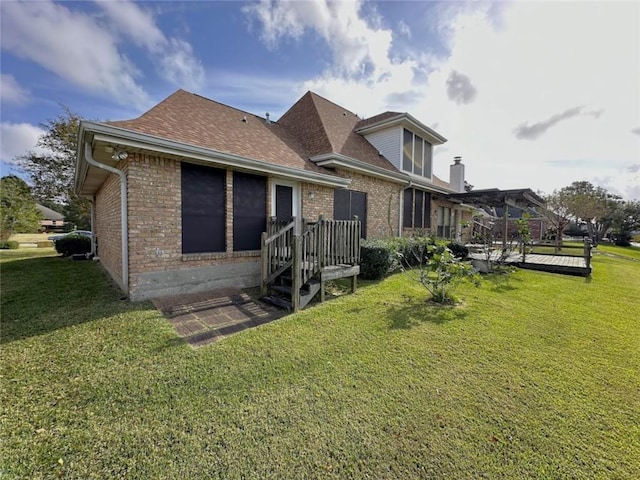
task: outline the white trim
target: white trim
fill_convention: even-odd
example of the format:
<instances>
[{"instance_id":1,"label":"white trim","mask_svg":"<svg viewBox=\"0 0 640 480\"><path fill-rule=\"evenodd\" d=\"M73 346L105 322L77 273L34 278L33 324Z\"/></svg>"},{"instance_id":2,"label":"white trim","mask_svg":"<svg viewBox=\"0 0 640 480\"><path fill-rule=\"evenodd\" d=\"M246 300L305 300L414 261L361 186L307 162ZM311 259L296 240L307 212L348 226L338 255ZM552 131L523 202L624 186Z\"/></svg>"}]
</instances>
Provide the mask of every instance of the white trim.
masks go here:
<instances>
[{"instance_id":1,"label":"white trim","mask_svg":"<svg viewBox=\"0 0 640 480\"><path fill-rule=\"evenodd\" d=\"M217 163L246 170L271 174L294 180L303 180L311 183L341 188L347 187L352 180L327 174L273 164L268 162L175 141L147 134L140 133L117 127L91 122L82 121L80 126L79 133L79 143L83 143L85 135L90 135L93 142L100 141L126 147L161 153L172 156L203 161L209 163ZM75 185L76 191L80 191L86 177L88 166L83 161L84 157L80 148L76 160L76 172Z\"/></svg>"},{"instance_id":2,"label":"white trim","mask_svg":"<svg viewBox=\"0 0 640 480\"><path fill-rule=\"evenodd\" d=\"M408 113L401 113L397 115L361 128L357 129L355 133L362 134L366 134L400 125L414 132L419 132L427 136L433 145L438 145L447 142L447 139L424 124Z\"/></svg>"},{"instance_id":3,"label":"white trim","mask_svg":"<svg viewBox=\"0 0 640 480\"><path fill-rule=\"evenodd\" d=\"M271 184L271 216L276 216L276 186L278 185L292 188L292 216L296 218L295 233L298 234L301 230L301 215L302 207L301 202L300 183L288 180L272 177Z\"/></svg>"}]
</instances>

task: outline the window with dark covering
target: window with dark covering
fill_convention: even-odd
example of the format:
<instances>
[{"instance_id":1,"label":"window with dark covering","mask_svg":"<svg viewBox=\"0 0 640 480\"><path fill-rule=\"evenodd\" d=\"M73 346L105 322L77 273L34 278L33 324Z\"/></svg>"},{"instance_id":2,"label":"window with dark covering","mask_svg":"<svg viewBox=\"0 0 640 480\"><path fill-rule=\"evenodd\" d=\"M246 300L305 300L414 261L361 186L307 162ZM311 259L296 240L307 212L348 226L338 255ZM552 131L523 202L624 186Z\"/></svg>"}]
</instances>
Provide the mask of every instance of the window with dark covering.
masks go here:
<instances>
[{"instance_id":1,"label":"window with dark covering","mask_svg":"<svg viewBox=\"0 0 640 480\"><path fill-rule=\"evenodd\" d=\"M226 170L181 162L182 242L182 253L224 252L226 248L225 236Z\"/></svg>"},{"instance_id":2,"label":"window with dark covering","mask_svg":"<svg viewBox=\"0 0 640 480\"><path fill-rule=\"evenodd\" d=\"M233 173L233 251L261 250L261 234L266 231L267 205L267 182L266 177L237 172Z\"/></svg>"},{"instance_id":3,"label":"window with dark covering","mask_svg":"<svg viewBox=\"0 0 640 480\"><path fill-rule=\"evenodd\" d=\"M404 190L403 199L403 228L413 228L413 189L408 188Z\"/></svg>"},{"instance_id":4,"label":"window with dark covering","mask_svg":"<svg viewBox=\"0 0 640 480\"><path fill-rule=\"evenodd\" d=\"M410 188L404 190L403 227L406 228L430 228L431 226L430 216L431 202L431 198L429 193L424 191Z\"/></svg>"},{"instance_id":5,"label":"window with dark covering","mask_svg":"<svg viewBox=\"0 0 640 480\"><path fill-rule=\"evenodd\" d=\"M290 221L293 217L293 189L291 186L279 185L275 185L276 193L276 219L284 221Z\"/></svg>"},{"instance_id":6,"label":"window with dark covering","mask_svg":"<svg viewBox=\"0 0 640 480\"><path fill-rule=\"evenodd\" d=\"M357 216L361 223L361 237L366 239L367 225L367 193L343 189L336 189L334 192L334 220L353 220L353 216Z\"/></svg>"}]
</instances>

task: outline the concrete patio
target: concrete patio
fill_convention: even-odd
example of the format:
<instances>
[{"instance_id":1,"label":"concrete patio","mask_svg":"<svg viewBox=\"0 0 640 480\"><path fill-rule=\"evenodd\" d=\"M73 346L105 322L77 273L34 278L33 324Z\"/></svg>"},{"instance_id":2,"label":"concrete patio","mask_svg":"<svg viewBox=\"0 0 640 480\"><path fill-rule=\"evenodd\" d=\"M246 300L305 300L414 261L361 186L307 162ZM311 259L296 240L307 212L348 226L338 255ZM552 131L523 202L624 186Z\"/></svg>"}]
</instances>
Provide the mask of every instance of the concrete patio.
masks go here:
<instances>
[{"instance_id":1,"label":"concrete patio","mask_svg":"<svg viewBox=\"0 0 640 480\"><path fill-rule=\"evenodd\" d=\"M246 292L236 288L223 289L192 294L166 297L153 300L154 305L167 319L174 327L177 334L194 347L205 345L246 329L264 324L280 318L286 314L284 311L263 303L254 298Z\"/></svg>"}]
</instances>

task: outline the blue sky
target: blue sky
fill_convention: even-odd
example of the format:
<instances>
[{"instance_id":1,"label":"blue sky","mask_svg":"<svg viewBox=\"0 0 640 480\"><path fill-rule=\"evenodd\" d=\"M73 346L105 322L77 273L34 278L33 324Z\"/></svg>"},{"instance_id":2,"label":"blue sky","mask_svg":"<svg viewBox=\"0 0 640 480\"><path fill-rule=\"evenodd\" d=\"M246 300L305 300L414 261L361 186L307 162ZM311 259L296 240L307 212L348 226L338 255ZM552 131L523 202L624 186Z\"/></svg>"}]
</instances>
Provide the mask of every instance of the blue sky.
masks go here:
<instances>
[{"instance_id":1,"label":"blue sky","mask_svg":"<svg viewBox=\"0 0 640 480\"><path fill-rule=\"evenodd\" d=\"M548 192L577 180L589 180L629 199L640 199L640 4L636 2L352 2L328 3L324 1L210 2L25 2L1 1L1 174L15 173L14 157L36 146L40 123L61 113L60 103L88 119L109 120L134 118L179 88L255 113L276 119L309 89L366 118L386 110L407 111L450 140L435 150L435 172L445 179L453 156L461 155L467 167L467 180L478 188L531 188Z\"/></svg>"}]
</instances>

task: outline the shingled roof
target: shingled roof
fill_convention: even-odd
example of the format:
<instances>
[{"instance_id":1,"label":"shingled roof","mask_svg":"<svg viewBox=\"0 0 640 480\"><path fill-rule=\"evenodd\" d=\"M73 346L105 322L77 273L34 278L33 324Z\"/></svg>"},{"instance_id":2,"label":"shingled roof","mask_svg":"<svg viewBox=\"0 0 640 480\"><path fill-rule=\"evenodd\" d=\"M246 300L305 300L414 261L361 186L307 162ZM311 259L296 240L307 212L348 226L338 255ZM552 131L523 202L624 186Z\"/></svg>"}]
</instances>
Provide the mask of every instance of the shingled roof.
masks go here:
<instances>
[{"instance_id":1,"label":"shingled roof","mask_svg":"<svg viewBox=\"0 0 640 480\"><path fill-rule=\"evenodd\" d=\"M106 124L137 132L152 135L171 140L264 161L277 165L326 173L327 171L309 161L309 155L304 145L286 128L275 122L267 123L266 119L254 115L183 90L179 90L136 119L110 122Z\"/></svg>"},{"instance_id":2,"label":"shingled roof","mask_svg":"<svg viewBox=\"0 0 640 480\"><path fill-rule=\"evenodd\" d=\"M309 91L279 119L278 123L286 127L304 143L310 156L334 153L338 153L397 173L399 171L384 157L363 137L355 132L355 127L361 120L357 115L330 101L314 93Z\"/></svg>"}]
</instances>

